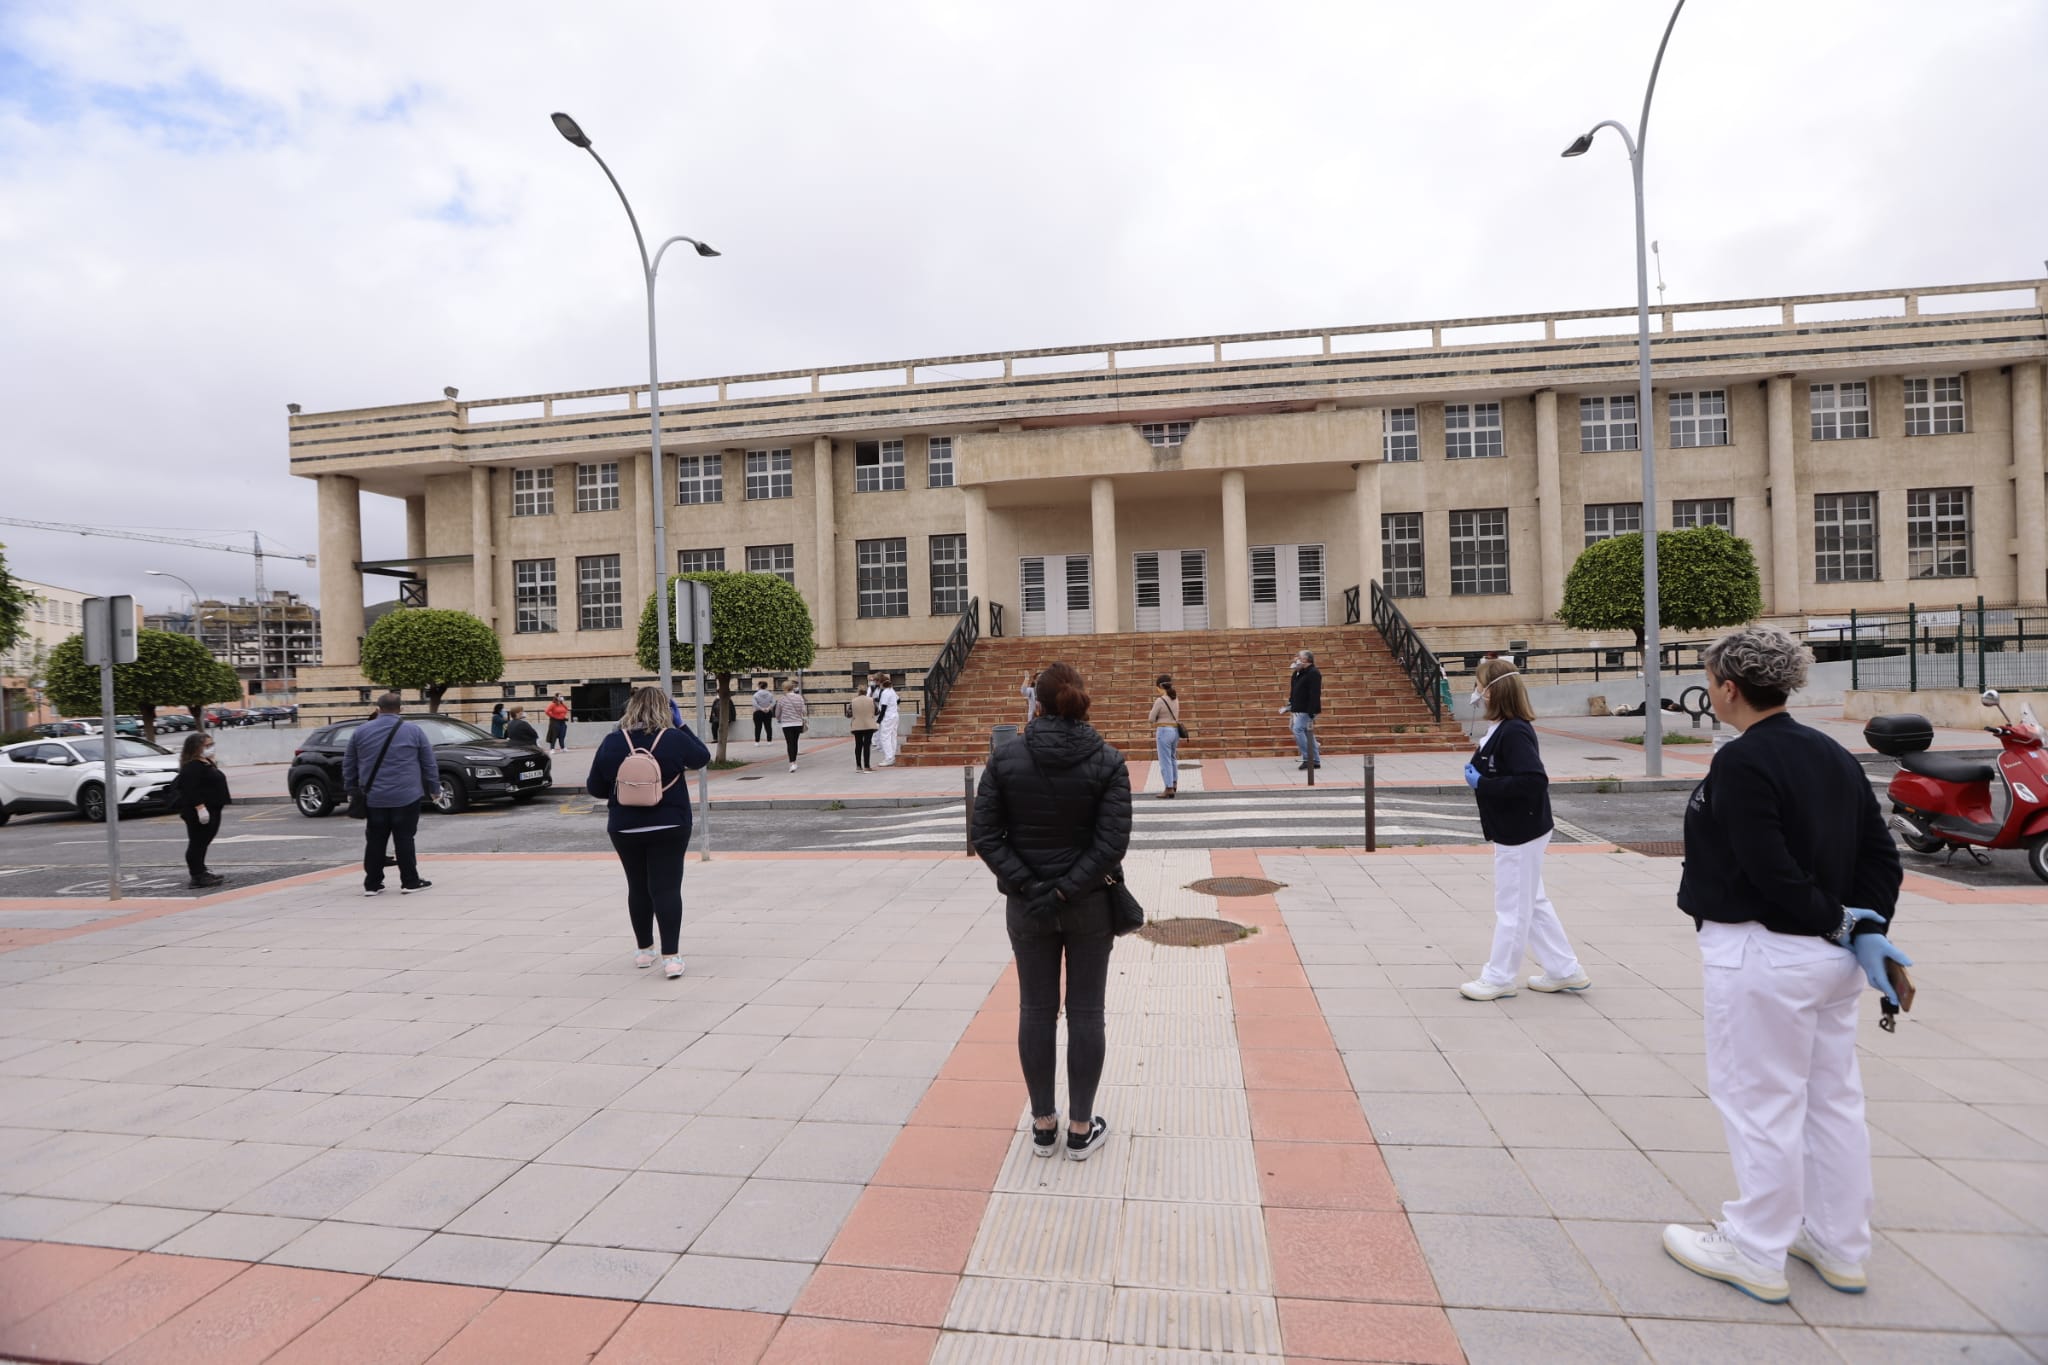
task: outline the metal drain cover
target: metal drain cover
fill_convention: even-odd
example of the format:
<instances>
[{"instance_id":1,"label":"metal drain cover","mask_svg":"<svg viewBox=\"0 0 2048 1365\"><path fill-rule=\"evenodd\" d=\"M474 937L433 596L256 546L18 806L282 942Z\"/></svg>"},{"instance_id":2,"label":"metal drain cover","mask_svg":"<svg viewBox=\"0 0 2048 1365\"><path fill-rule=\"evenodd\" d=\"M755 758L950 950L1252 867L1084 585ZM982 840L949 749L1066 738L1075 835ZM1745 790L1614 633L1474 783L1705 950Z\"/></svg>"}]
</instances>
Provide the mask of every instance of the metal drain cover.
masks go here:
<instances>
[{"instance_id":1,"label":"metal drain cover","mask_svg":"<svg viewBox=\"0 0 2048 1365\"><path fill-rule=\"evenodd\" d=\"M1655 857L1683 857L1686 848L1682 841L1631 841L1617 843L1617 847L1646 856Z\"/></svg>"},{"instance_id":2,"label":"metal drain cover","mask_svg":"<svg viewBox=\"0 0 2048 1365\"><path fill-rule=\"evenodd\" d=\"M1286 884L1260 878L1226 876L1205 879L1190 883L1188 889L1207 895L1218 897L1247 897L1273 894Z\"/></svg>"},{"instance_id":3,"label":"metal drain cover","mask_svg":"<svg viewBox=\"0 0 2048 1365\"><path fill-rule=\"evenodd\" d=\"M1247 927L1227 920L1198 917L1187 917L1152 921L1138 931L1138 936L1164 946L1202 947L1223 945L1236 942L1248 936L1251 931Z\"/></svg>"}]
</instances>

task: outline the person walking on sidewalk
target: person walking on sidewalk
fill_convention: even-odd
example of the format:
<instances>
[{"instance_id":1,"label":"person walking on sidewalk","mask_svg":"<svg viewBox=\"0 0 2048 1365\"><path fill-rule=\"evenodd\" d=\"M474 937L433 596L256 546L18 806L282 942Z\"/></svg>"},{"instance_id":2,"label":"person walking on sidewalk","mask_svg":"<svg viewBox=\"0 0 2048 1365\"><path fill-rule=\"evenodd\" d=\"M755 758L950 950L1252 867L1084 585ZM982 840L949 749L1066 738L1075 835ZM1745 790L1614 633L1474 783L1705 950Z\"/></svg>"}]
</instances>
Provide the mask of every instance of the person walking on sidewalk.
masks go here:
<instances>
[{"instance_id":1,"label":"person walking on sidewalk","mask_svg":"<svg viewBox=\"0 0 2048 1365\"><path fill-rule=\"evenodd\" d=\"M871 773L873 769L872 752L875 735L878 728L876 699L867 688L858 688L845 708L854 745L854 754L857 772Z\"/></svg>"},{"instance_id":2,"label":"person walking on sidewalk","mask_svg":"<svg viewBox=\"0 0 2048 1365\"><path fill-rule=\"evenodd\" d=\"M776 696L764 678L758 682L752 697L753 711L753 738L755 742L772 741L773 737L776 702Z\"/></svg>"},{"instance_id":3,"label":"person walking on sidewalk","mask_svg":"<svg viewBox=\"0 0 2048 1365\"><path fill-rule=\"evenodd\" d=\"M192 889L220 886L226 878L207 869L208 848L219 832L223 810L231 799L228 782L216 764L214 739L210 734L195 732L184 739L180 756L180 768L172 783L173 805L183 819L188 833L185 857Z\"/></svg>"},{"instance_id":4,"label":"person walking on sidewalk","mask_svg":"<svg viewBox=\"0 0 2048 1365\"><path fill-rule=\"evenodd\" d=\"M1315 736L1315 723L1321 709L1321 688L1322 678L1311 651L1303 648L1292 659L1289 702L1280 714L1291 716L1291 729L1300 757L1299 770L1321 767L1319 746Z\"/></svg>"},{"instance_id":5,"label":"person walking on sidewalk","mask_svg":"<svg viewBox=\"0 0 2048 1365\"><path fill-rule=\"evenodd\" d=\"M878 727L876 742L881 752L881 766L893 766L900 747L899 728L899 714L900 700L891 674L885 673L881 675L881 690L876 699Z\"/></svg>"},{"instance_id":6,"label":"person walking on sidewalk","mask_svg":"<svg viewBox=\"0 0 2048 1365\"><path fill-rule=\"evenodd\" d=\"M524 707L515 706L509 709L504 738L510 742L538 746L540 742L539 736L532 725L525 718Z\"/></svg>"},{"instance_id":7,"label":"person walking on sidewalk","mask_svg":"<svg viewBox=\"0 0 2048 1365\"><path fill-rule=\"evenodd\" d=\"M1106 1051L1104 1014L1107 972L1114 937L1106 879L1120 870L1133 826L1130 781L1125 758L1086 723L1090 701L1078 672L1059 662L1039 674L1037 689L1043 712L1024 734L994 750L983 773L975 799L972 842L1006 896L1006 925L1016 962L1020 992L1019 1057L1031 1104L1035 1156L1050 1157L1058 1144L1060 1121L1054 1098L1062 967L1064 960L1070 1106L1065 1147L1069 1159L1085 1160L1104 1142L1108 1122L1093 1109Z\"/></svg>"},{"instance_id":8,"label":"person walking on sidewalk","mask_svg":"<svg viewBox=\"0 0 2048 1365\"><path fill-rule=\"evenodd\" d=\"M362 793L366 806L364 870L364 894L373 897L383 892L388 850L395 853L403 895L423 891L433 884L419 877L415 842L422 801L439 795L440 780L431 745L420 727L400 717L401 699L397 692L386 692L378 698L376 716L356 728L343 755L343 788L351 794Z\"/></svg>"},{"instance_id":9,"label":"person walking on sidewalk","mask_svg":"<svg viewBox=\"0 0 2048 1365\"><path fill-rule=\"evenodd\" d=\"M1509 669L1485 685L1486 717L1494 725L1465 769L1466 784L1474 790L1485 836L1494 846L1496 924L1490 957L1478 978L1458 987L1467 1000L1488 1001L1515 994L1524 955L1533 953L1543 973L1527 979L1530 989L1541 992L1581 991L1590 985L1544 889L1541 864L1554 828L1548 792L1548 781L1533 723L1534 711L1520 674Z\"/></svg>"},{"instance_id":10,"label":"person walking on sidewalk","mask_svg":"<svg viewBox=\"0 0 2048 1365\"><path fill-rule=\"evenodd\" d=\"M548 726L547 732L548 746L551 751L567 752L566 737L570 711L566 701L560 694L556 694L545 709Z\"/></svg>"},{"instance_id":11,"label":"person walking on sidewalk","mask_svg":"<svg viewBox=\"0 0 2048 1365\"><path fill-rule=\"evenodd\" d=\"M495 739L505 738L508 724L505 705L502 701L495 704L491 714L489 728L491 736Z\"/></svg>"},{"instance_id":12,"label":"person walking on sidewalk","mask_svg":"<svg viewBox=\"0 0 2048 1365\"><path fill-rule=\"evenodd\" d=\"M686 970L679 943L682 909L681 886L693 820L686 774L711 762L709 750L688 727L675 722L676 708L662 688L643 685L633 691L617 728L603 738L592 757L586 788L590 795L608 801L608 833L626 878L628 914L636 942L635 968L650 968L655 960L655 932L658 927L665 978L678 980Z\"/></svg>"},{"instance_id":13,"label":"person walking on sidewalk","mask_svg":"<svg viewBox=\"0 0 2048 1365\"><path fill-rule=\"evenodd\" d=\"M1851 1294L1866 1290L1874 1199L1870 1141L1856 1048L1858 1011L1865 982L1898 1004L1889 964L1912 965L1888 940L1903 876L1897 849L1861 764L1833 739L1790 718L1786 698L1805 683L1809 659L1799 642L1777 628L1753 626L1715 640L1702 654L1714 714L1741 734L1714 753L1705 779L1693 790L1684 818L1685 858L1676 903L1695 922L1703 965L1705 1056L1709 1094L1722 1117L1739 1193L1708 1231L1667 1225L1661 1238L1667 1254L1689 1269L1771 1304L1787 1300L1786 1255L1806 1261L1832 1289Z\"/></svg>"},{"instance_id":14,"label":"person walking on sidewalk","mask_svg":"<svg viewBox=\"0 0 2048 1365\"><path fill-rule=\"evenodd\" d=\"M1171 675L1161 673L1155 684L1158 693L1148 717L1148 723L1155 728L1155 742L1162 789L1157 795L1157 799L1174 799L1177 794L1178 763L1177 758L1178 745L1183 735L1177 692Z\"/></svg>"},{"instance_id":15,"label":"person walking on sidewalk","mask_svg":"<svg viewBox=\"0 0 2048 1365\"><path fill-rule=\"evenodd\" d=\"M807 705L794 678L785 683L784 692L776 698L775 717L785 739L791 774L798 770L799 740L807 724Z\"/></svg>"}]
</instances>

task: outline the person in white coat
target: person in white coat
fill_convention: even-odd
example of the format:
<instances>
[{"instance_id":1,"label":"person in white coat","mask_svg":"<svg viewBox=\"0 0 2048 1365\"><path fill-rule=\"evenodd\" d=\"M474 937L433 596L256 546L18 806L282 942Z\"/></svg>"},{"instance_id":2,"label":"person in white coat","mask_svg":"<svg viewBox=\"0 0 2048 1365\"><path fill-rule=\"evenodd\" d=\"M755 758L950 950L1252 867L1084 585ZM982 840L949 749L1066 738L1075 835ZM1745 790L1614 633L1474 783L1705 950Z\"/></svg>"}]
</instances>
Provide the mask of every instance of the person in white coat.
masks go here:
<instances>
[{"instance_id":1,"label":"person in white coat","mask_svg":"<svg viewBox=\"0 0 2048 1365\"><path fill-rule=\"evenodd\" d=\"M1790 718L1785 700L1804 683L1809 659L1799 642L1775 627L1749 627L1714 642L1702 654L1714 711L1741 735L1718 751L1688 803L1684 825L1686 856L1676 901L1696 924L1703 965L1703 1009L1709 1094L1723 1119L1738 1191L1709 1231L1668 1225L1662 1245L1679 1264L1770 1304L1787 1300L1786 1255L1803 1260L1835 1291L1864 1292L1873 1196L1870 1145L1855 1047L1859 1004L1866 981L1896 1003L1888 964L1911 965L1886 938L1903 876L1897 850L1861 764L1831 738Z\"/></svg>"},{"instance_id":2,"label":"person in white coat","mask_svg":"<svg viewBox=\"0 0 2048 1365\"><path fill-rule=\"evenodd\" d=\"M879 723L876 745L881 753L881 766L892 766L897 756L900 744L899 731L899 698L891 675L881 675L881 690L877 697L877 711Z\"/></svg>"}]
</instances>

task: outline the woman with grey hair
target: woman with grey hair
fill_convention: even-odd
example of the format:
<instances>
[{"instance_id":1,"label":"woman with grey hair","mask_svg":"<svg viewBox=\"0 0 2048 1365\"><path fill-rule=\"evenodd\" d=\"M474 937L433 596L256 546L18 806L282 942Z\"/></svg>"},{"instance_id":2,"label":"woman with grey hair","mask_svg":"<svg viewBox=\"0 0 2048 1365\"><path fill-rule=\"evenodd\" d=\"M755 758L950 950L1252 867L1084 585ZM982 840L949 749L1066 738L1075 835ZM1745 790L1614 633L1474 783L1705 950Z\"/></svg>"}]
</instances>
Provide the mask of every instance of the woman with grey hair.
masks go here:
<instances>
[{"instance_id":1,"label":"woman with grey hair","mask_svg":"<svg viewBox=\"0 0 2048 1365\"><path fill-rule=\"evenodd\" d=\"M1895 845L1860 764L1835 741L1789 716L1786 699L1805 682L1809 659L1800 643L1777 628L1752 626L1716 640L1703 655L1716 717L1742 733L1718 751L1688 803L1678 906L1695 921L1703 963L1703 1008L1709 1093L1722 1116L1739 1192L1710 1231L1667 1225L1662 1238L1667 1253L1688 1268L1770 1304L1787 1300L1786 1256L1802 1259L1834 1290L1863 1293L1873 1203L1870 1146L1855 1047L1859 1003L1865 981L1895 1000L1886 962L1908 962L1886 939L1903 876Z\"/></svg>"}]
</instances>

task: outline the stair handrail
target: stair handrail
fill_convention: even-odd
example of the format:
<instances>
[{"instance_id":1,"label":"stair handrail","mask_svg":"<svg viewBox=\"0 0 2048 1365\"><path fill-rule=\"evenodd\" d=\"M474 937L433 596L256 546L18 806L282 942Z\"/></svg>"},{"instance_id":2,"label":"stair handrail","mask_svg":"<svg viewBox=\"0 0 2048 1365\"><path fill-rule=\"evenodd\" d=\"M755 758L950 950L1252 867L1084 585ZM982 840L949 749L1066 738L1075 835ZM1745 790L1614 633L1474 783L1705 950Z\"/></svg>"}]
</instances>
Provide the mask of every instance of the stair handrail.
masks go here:
<instances>
[{"instance_id":1,"label":"stair handrail","mask_svg":"<svg viewBox=\"0 0 2048 1365\"><path fill-rule=\"evenodd\" d=\"M926 672L923 691L923 727L927 734L931 731L980 634L979 598L971 598L931 668Z\"/></svg>"},{"instance_id":2,"label":"stair handrail","mask_svg":"<svg viewBox=\"0 0 2048 1365\"><path fill-rule=\"evenodd\" d=\"M1372 623L1430 711L1434 720L1441 722L1443 717L1444 672L1442 666L1376 579L1370 582Z\"/></svg>"},{"instance_id":3,"label":"stair handrail","mask_svg":"<svg viewBox=\"0 0 2048 1365\"><path fill-rule=\"evenodd\" d=\"M1005 609L1003 605L992 600L988 604L989 629L988 633L991 638L1000 638L1004 636L1005 630Z\"/></svg>"},{"instance_id":4,"label":"stair handrail","mask_svg":"<svg viewBox=\"0 0 2048 1365\"><path fill-rule=\"evenodd\" d=\"M1345 625L1354 625L1361 623L1360 598L1361 589L1356 585L1344 589Z\"/></svg>"}]
</instances>

